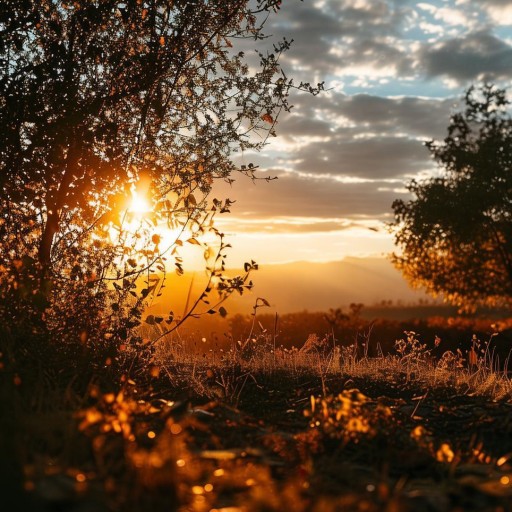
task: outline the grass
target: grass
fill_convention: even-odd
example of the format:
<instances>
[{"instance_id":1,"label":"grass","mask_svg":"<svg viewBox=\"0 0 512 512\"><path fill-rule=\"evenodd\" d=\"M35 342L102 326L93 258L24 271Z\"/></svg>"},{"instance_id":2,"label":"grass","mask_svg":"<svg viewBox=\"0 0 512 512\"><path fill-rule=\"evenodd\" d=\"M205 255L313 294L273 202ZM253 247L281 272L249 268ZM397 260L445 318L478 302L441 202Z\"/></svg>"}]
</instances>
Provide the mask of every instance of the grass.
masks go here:
<instances>
[{"instance_id":1,"label":"grass","mask_svg":"<svg viewBox=\"0 0 512 512\"><path fill-rule=\"evenodd\" d=\"M32 368L32 379L5 366L0 373L2 414L2 450L1 481L6 483L8 510L154 511L319 511L455 511L464 510L506 512L512 505L512 384L505 364L500 364L484 343L472 340L477 357L453 352L436 361L414 332L406 332L403 340L396 341L394 354L369 358L364 347L333 347L328 339L311 335L302 349L276 348L274 336L260 335L227 349L203 350L203 343L176 339L162 340L137 370L114 379L98 372L77 378L74 368L51 371L47 368ZM123 353L128 363L135 354Z\"/></svg>"},{"instance_id":2,"label":"grass","mask_svg":"<svg viewBox=\"0 0 512 512\"><path fill-rule=\"evenodd\" d=\"M368 379L377 382L394 384L400 381L428 388L449 387L457 395L483 396L495 401L512 400L512 382L507 360L502 368L497 357L485 349L490 343L474 342L479 355L472 364L468 364L469 357L459 352L446 351L439 360L434 359L429 348L418 341L416 332L407 331L404 339L395 342L396 353L377 357L357 356L357 346L328 348L332 346L328 338L320 339L315 335L310 335L302 349L274 348L273 336L261 335L251 340L249 346L218 351L203 351L188 340L172 339L159 343L152 362L163 370L171 381L180 380L179 369L183 372L181 379L184 383L191 379L204 396L218 397L222 389L221 397L236 404L243 386L249 380L254 380L255 375L269 375L286 373L291 380L304 375L316 375L323 383L334 376ZM209 378L205 373L204 369L209 370Z\"/></svg>"}]
</instances>

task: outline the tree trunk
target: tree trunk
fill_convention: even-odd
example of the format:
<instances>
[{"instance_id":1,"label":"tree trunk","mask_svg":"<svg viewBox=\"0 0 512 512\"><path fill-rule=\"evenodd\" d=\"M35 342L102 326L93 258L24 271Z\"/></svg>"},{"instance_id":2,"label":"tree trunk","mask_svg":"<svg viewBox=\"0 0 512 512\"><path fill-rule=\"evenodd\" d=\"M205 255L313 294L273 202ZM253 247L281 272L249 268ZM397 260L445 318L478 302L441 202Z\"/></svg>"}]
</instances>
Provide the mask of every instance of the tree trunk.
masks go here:
<instances>
[{"instance_id":1,"label":"tree trunk","mask_svg":"<svg viewBox=\"0 0 512 512\"><path fill-rule=\"evenodd\" d=\"M83 147L83 141L72 143L65 160L64 169L55 199L52 203L47 204L47 221L43 231L39 247L38 258L45 272L51 268L51 254L55 236L60 229L61 211L65 203L69 188L75 176L82 151Z\"/></svg>"},{"instance_id":2,"label":"tree trunk","mask_svg":"<svg viewBox=\"0 0 512 512\"><path fill-rule=\"evenodd\" d=\"M59 221L60 221L58 212L51 211L48 215L47 220L41 239L39 249L39 262L46 271L51 267L51 252L53 245L54 238L59 228Z\"/></svg>"}]
</instances>

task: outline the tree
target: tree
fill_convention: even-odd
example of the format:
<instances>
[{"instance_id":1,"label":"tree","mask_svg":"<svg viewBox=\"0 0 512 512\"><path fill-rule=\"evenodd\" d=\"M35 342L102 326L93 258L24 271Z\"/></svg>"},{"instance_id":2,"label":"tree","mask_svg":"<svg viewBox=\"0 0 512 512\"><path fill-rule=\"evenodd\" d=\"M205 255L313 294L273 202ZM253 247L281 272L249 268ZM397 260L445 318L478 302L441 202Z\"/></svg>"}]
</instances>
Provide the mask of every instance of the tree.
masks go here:
<instances>
[{"instance_id":1,"label":"tree","mask_svg":"<svg viewBox=\"0 0 512 512\"><path fill-rule=\"evenodd\" d=\"M288 94L294 83L281 72L279 57L290 45L283 39L268 53L259 52L257 61L252 62L238 46L241 39L262 40L265 17L280 6L278 0L221 0L195 1L173 0L6 0L0 4L0 235L0 260L4 307L14 297L32 300L36 310L45 311L45 327L72 317L70 328L89 340L94 328L80 325L84 310L96 314L95 327L110 323L111 334L126 339L131 328L140 322L141 304L158 294L171 257L178 273L184 273L180 252L184 243L202 248L210 278L208 287L195 304L205 304L212 311L207 295L215 285L222 295L251 286L246 277L256 264L248 263L242 276L230 279L223 277L226 244L214 225L213 216L229 211L230 200L208 199L214 180L231 180L236 171L254 178L255 167L235 164L236 152L261 149L273 131L280 111L289 109ZM164 225L175 234L166 242L158 230ZM174 327L183 319L169 312L168 325ZM201 237L213 233L220 241L208 245ZM138 208L132 201L143 196L150 205ZM315 93L320 89L301 83L298 88ZM83 305L71 316L70 303ZM159 324L165 320L152 317L149 322ZM111 316L104 312L107 303Z\"/></svg>"},{"instance_id":2,"label":"tree","mask_svg":"<svg viewBox=\"0 0 512 512\"><path fill-rule=\"evenodd\" d=\"M451 117L446 138L442 141L430 141L426 145L435 160L444 171L443 175L419 182L414 180L407 186L414 198L408 201L398 200L393 203L395 219L391 226L401 253L393 255L394 263L414 286L424 287L433 295L441 294L450 302L462 307L474 307L478 305L510 305L512 297L512 122L508 108L510 103L504 91L487 84L478 88L472 87L465 94L465 109Z\"/></svg>"}]
</instances>

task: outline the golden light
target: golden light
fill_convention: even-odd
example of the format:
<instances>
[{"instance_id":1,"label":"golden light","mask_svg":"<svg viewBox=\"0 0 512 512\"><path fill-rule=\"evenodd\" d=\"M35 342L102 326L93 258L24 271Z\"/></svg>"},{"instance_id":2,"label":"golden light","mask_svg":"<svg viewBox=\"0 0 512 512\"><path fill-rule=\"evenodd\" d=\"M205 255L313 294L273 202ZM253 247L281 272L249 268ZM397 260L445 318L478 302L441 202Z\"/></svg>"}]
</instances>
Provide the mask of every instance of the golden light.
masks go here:
<instances>
[{"instance_id":1,"label":"golden light","mask_svg":"<svg viewBox=\"0 0 512 512\"><path fill-rule=\"evenodd\" d=\"M216 254L216 237L212 234L201 236L201 243L197 242L198 238L192 233L188 225L184 226L177 221L177 215L173 216L171 223L166 219L167 211L162 214L162 206L157 198L153 196L149 180L143 177L136 183L131 184L130 191L125 197L122 206L119 210L117 219L110 222L106 232L112 244L119 249L118 257L113 261L114 265L121 267L129 261L130 269L135 269L162 255L169 259L169 263L161 263L174 272L174 256L182 258L187 261L189 268L203 268L204 262ZM210 244L212 248L208 248L206 244Z\"/></svg>"},{"instance_id":2,"label":"golden light","mask_svg":"<svg viewBox=\"0 0 512 512\"><path fill-rule=\"evenodd\" d=\"M138 215L143 215L149 213L151 210L151 206L145 196L141 194L135 189L132 193L132 198L128 210L131 213Z\"/></svg>"}]
</instances>

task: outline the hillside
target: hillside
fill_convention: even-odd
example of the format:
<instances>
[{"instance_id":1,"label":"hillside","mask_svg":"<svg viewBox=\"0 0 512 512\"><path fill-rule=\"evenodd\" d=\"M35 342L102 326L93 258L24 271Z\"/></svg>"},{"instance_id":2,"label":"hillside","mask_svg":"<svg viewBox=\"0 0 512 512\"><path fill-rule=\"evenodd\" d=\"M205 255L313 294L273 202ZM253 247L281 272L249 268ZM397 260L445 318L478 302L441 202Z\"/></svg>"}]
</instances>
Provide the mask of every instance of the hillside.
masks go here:
<instances>
[{"instance_id":1,"label":"hillside","mask_svg":"<svg viewBox=\"0 0 512 512\"><path fill-rule=\"evenodd\" d=\"M351 257L340 261L324 263L301 262L261 265L259 270L252 276L255 285L252 291L242 296L235 296L225 305L230 313L249 313L257 297L264 297L271 305L273 309L281 314L303 310L322 311L356 302L369 305L387 301L404 304L415 303L427 297L424 293L411 289L400 274L386 258L357 258ZM178 314L182 313L185 303L185 298L192 281L192 296L197 296L204 281L203 272L187 273L181 277L171 275L163 294L154 305L157 311L172 309Z\"/></svg>"}]
</instances>

